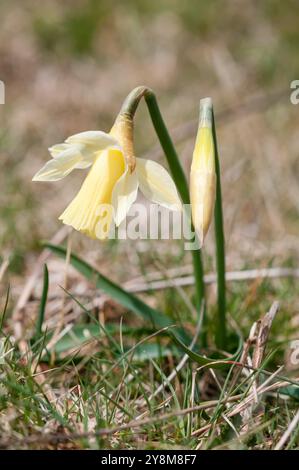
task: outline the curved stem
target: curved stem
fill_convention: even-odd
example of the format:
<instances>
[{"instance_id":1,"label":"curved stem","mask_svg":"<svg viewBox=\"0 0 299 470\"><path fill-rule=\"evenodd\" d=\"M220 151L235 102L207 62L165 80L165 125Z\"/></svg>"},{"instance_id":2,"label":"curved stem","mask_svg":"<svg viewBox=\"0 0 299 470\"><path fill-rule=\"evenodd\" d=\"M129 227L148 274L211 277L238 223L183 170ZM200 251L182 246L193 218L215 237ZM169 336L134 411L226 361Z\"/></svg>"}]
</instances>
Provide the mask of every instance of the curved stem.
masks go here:
<instances>
[{"instance_id":1,"label":"curved stem","mask_svg":"<svg viewBox=\"0 0 299 470\"><path fill-rule=\"evenodd\" d=\"M150 92L153 93L152 90L145 86L139 86L131 91L127 96L124 101L120 110L119 114L126 114L131 118L135 117L134 116L140 101L144 96L145 94Z\"/></svg>"},{"instance_id":2,"label":"curved stem","mask_svg":"<svg viewBox=\"0 0 299 470\"><path fill-rule=\"evenodd\" d=\"M190 203L188 183L177 153L167 129L160 111L155 94L151 89L144 86L135 88L126 98L121 109L120 113L127 114L131 117L133 117L140 101L142 97L144 97L155 130L165 155L173 178L182 200L184 204L189 205ZM204 296L204 289L203 268L200 249L192 250L193 267L195 279L196 293L196 305L199 313Z\"/></svg>"}]
</instances>

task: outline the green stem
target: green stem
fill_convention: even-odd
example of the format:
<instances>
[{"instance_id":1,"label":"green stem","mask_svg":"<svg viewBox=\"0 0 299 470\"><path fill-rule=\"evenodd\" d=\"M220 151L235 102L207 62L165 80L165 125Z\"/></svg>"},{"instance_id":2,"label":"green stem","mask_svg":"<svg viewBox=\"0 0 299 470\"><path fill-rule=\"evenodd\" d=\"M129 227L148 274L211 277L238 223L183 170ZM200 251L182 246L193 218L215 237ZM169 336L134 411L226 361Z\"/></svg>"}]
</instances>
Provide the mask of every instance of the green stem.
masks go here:
<instances>
[{"instance_id":1,"label":"green stem","mask_svg":"<svg viewBox=\"0 0 299 470\"><path fill-rule=\"evenodd\" d=\"M216 198L214 215L215 227L216 253L217 279L217 293L218 313L216 335L216 344L218 348L224 350L226 346L226 296L225 273L225 243L223 223L222 198L221 183L221 175L219 158L217 142L214 112L212 112L212 130L214 143L215 155L216 185Z\"/></svg>"},{"instance_id":2,"label":"green stem","mask_svg":"<svg viewBox=\"0 0 299 470\"><path fill-rule=\"evenodd\" d=\"M184 204L189 205L190 203L188 184L178 156L163 119L155 96L153 92L147 92L145 95L145 99L152 121L154 127L166 157L171 173L181 197ZM200 250L192 250L193 265L196 290L196 305L198 309L200 309L201 303L204 298L204 289L203 268Z\"/></svg>"},{"instance_id":3,"label":"green stem","mask_svg":"<svg viewBox=\"0 0 299 470\"><path fill-rule=\"evenodd\" d=\"M132 118L142 97L145 99L154 128L156 132L165 155L173 178L182 200L184 204L190 205L189 190L187 180L178 156L163 119L154 92L148 88L143 86L135 89L128 95L121 109L120 114L127 114ZM193 264L196 292L196 307L200 313L201 304L204 299L204 276L200 249L192 251Z\"/></svg>"},{"instance_id":4,"label":"green stem","mask_svg":"<svg viewBox=\"0 0 299 470\"><path fill-rule=\"evenodd\" d=\"M146 93L145 98L152 122L164 152L172 175L184 204L188 204L190 203L188 186L186 178L178 156L163 119L155 96L152 92L150 93Z\"/></svg>"}]
</instances>

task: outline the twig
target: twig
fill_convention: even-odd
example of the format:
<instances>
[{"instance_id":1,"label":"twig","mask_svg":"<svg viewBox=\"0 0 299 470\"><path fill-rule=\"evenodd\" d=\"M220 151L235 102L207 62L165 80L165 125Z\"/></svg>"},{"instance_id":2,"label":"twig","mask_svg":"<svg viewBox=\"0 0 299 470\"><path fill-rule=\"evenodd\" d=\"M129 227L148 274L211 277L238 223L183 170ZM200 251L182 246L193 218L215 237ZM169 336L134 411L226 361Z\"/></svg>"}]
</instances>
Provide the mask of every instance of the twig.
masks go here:
<instances>
[{"instance_id":1,"label":"twig","mask_svg":"<svg viewBox=\"0 0 299 470\"><path fill-rule=\"evenodd\" d=\"M289 383L286 381L282 381L272 384L271 384L266 387L265 384L266 384L275 377L282 368L281 366L273 375L272 373L271 377L256 391L258 395L274 390L285 387ZM229 418L234 416L244 411L251 403L255 399L255 395L256 394L252 393L240 403L235 406L234 408L230 409L226 415ZM197 430L193 431L192 436L197 436L200 434L204 433L210 429L215 423L214 422L208 424ZM224 421L223 415L221 415L219 422ZM225 398L222 403L225 404ZM229 398L226 400L230 401Z\"/></svg>"},{"instance_id":2,"label":"twig","mask_svg":"<svg viewBox=\"0 0 299 470\"><path fill-rule=\"evenodd\" d=\"M4 259L0 267L0 283L9 265L9 259Z\"/></svg>"},{"instance_id":3,"label":"twig","mask_svg":"<svg viewBox=\"0 0 299 470\"><path fill-rule=\"evenodd\" d=\"M32 435L21 439L14 440L5 438L0 440L0 448L7 448L13 443L15 447L18 442L21 445L33 443L55 443L94 437L99 436L105 436L112 435L125 430L152 424L162 421L169 421L171 418L176 417L184 416L194 412L209 409L219 405L219 401L220 400L212 400L199 405L168 413L162 414L160 416L145 418L146 419L136 421L135 419L125 424L110 428L103 428L96 431L91 431L80 433L75 433L65 434L61 433ZM220 404L232 403L242 398L244 394L240 394L231 397L225 398ZM279 382L279 383L271 385L259 392L262 393L285 386L286 382ZM193 436L199 434L201 430L205 428L209 429L211 425L210 423L203 428L192 433ZM235 413L233 410L227 414L227 417L232 417ZM275 373L271 378L272 378L277 374Z\"/></svg>"},{"instance_id":4,"label":"twig","mask_svg":"<svg viewBox=\"0 0 299 470\"><path fill-rule=\"evenodd\" d=\"M61 434L57 433L53 434L45 434L36 436L32 435L19 440L19 444L25 444L39 442L37 443L58 442L62 442L81 439L107 435L112 435L125 430L148 425L154 424L160 421L167 421L172 418L186 415L198 411L211 408L219 404L219 400L213 400L200 405L168 413L161 414L160 416L146 418L142 420L132 420L125 424L110 428L103 428L96 431L91 431L79 433ZM238 400L243 396L240 394L226 399L226 402L233 402ZM10 442L6 439L0 439L0 448L8 447ZM16 439L13 444L16 445Z\"/></svg>"},{"instance_id":5,"label":"twig","mask_svg":"<svg viewBox=\"0 0 299 470\"><path fill-rule=\"evenodd\" d=\"M37 260L35 265L24 287L12 314L12 323L14 327L15 339L22 339L22 314L27 303L36 284L36 280L37 280L40 274L42 267L51 254L51 251L47 249L44 249ZM63 241L69 232L69 228L64 226L55 234L51 241L51 243L59 244Z\"/></svg>"},{"instance_id":6,"label":"twig","mask_svg":"<svg viewBox=\"0 0 299 470\"><path fill-rule=\"evenodd\" d=\"M299 278L299 268L288 268L277 267L273 268L267 268L226 272L226 281L230 282L235 281L242 281L253 280L259 278L263 279L266 278L279 278L288 277ZM190 275L172 279L152 281L153 282L136 282L136 280L131 280L124 284L124 287L131 292L144 292L154 290L159 290L176 286L190 286L194 284L194 277ZM216 274L210 273L204 276L204 282L207 284L211 284L217 282Z\"/></svg>"},{"instance_id":7,"label":"twig","mask_svg":"<svg viewBox=\"0 0 299 470\"><path fill-rule=\"evenodd\" d=\"M298 410L291 422L288 428L283 435L276 446L274 450L278 450L282 449L284 445L289 438L292 433L296 428L299 422L299 410Z\"/></svg>"},{"instance_id":8,"label":"twig","mask_svg":"<svg viewBox=\"0 0 299 470\"><path fill-rule=\"evenodd\" d=\"M259 324L259 329L256 340L256 345L254 350L253 357L252 366L257 369L259 368L262 362L264 355L267 341L272 323L279 309L279 301L274 301L269 311L261 320Z\"/></svg>"},{"instance_id":9,"label":"twig","mask_svg":"<svg viewBox=\"0 0 299 470\"><path fill-rule=\"evenodd\" d=\"M254 334L251 340L251 344L254 344L253 356L252 361L249 355L249 351L247 351L247 358L248 362L253 368L258 370L262 363L269 334L273 321L279 308L279 301L274 301L270 309L263 318L254 324ZM252 403L245 411L241 413L244 425L242 432L242 435L248 431L249 420L252 419L253 415L258 413L256 409L254 414L254 403ZM250 389L255 396L255 404L259 403L258 402L257 389L259 376L255 376Z\"/></svg>"}]
</instances>

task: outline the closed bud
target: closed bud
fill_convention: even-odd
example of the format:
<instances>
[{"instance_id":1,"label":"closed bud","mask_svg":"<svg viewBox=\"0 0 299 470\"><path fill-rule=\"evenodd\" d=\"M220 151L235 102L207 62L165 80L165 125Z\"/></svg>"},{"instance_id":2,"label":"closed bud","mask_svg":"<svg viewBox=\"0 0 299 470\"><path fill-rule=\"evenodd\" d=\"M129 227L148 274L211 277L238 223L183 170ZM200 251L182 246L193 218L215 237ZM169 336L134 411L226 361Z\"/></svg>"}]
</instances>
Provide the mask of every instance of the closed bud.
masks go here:
<instances>
[{"instance_id":1,"label":"closed bud","mask_svg":"<svg viewBox=\"0 0 299 470\"><path fill-rule=\"evenodd\" d=\"M212 129L212 102L211 98L204 98L200 102L199 125L193 155L190 177L190 193L192 220L199 239L200 246L202 246L205 237L209 228L213 213L215 201L216 187L215 158L215 153Z\"/></svg>"}]
</instances>

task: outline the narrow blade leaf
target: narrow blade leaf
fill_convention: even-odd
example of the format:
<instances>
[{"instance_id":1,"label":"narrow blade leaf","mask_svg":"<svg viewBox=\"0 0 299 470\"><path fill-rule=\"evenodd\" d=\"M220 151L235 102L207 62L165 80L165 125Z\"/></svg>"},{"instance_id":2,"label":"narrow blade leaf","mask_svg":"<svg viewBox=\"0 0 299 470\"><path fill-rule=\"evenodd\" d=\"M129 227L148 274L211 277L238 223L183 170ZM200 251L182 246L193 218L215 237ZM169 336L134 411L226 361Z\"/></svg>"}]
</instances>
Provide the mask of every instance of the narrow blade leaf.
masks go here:
<instances>
[{"instance_id":1,"label":"narrow blade leaf","mask_svg":"<svg viewBox=\"0 0 299 470\"><path fill-rule=\"evenodd\" d=\"M151 307L134 295L126 291L121 287L103 275L93 267L76 255L71 254L70 258L70 262L74 268L78 270L85 278L94 282L97 288L103 291L124 307L133 312L145 320L151 322L152 326L156 328L161 328L173 325L172 319L166 315ZM50 243L45 243L44 246L60 257L65 258L66 254L66 248L62 246L54 245ZM186 333L182 328L177 328L176 331L180 338L186 342L190 342L190 339Z\"/></svg>"}]
</instances>

